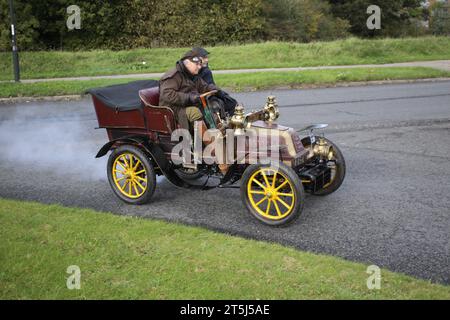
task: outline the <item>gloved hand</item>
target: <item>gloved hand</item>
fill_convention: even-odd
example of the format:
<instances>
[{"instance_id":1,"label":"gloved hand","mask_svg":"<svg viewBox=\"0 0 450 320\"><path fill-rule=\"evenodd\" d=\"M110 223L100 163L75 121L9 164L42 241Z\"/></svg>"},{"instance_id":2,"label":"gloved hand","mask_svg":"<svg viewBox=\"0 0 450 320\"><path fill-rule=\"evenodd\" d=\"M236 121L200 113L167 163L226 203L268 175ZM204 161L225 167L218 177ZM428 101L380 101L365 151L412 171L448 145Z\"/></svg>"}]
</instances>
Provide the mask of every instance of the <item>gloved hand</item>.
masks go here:
<instances>
[{"instance_id":1,"label":"gloved hand","mask_svg":"<svg viewBox=\"0 0 450 320\"><path fill-rule=\"evenodd\" d=\"M189 97L190 103L190 104L194 105L198 105L200 102L200 95L197 93L190 93Z\"/></svg>"},{"instance_id":2,"label":"gloved hand","mask_svg":"<svg viewBox=\"0 0 450 320\"><path fill-rule=\"evenodd\" d=\"M224 99L227 94L227 93L221 90L218 90L218 93L216 95L218 98L223 99Z\"/></svg>"}]
</instances>

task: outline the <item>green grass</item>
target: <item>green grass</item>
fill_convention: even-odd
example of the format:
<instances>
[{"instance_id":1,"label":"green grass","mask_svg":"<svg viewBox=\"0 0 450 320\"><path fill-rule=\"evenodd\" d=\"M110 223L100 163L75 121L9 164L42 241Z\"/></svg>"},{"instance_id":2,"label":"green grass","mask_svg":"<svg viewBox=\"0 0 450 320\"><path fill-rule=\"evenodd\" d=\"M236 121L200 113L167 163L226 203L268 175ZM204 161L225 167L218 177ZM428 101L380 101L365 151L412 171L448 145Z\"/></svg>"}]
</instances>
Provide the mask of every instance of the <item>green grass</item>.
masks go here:
<instances>
[{"instance_id":1,"label":"green grass","mask_svg":"<svg viewBox=\"0 0 450 320\"><path fill-rule=\"evenodd\" d=\"M429 68L417 67L404 67L400 68L364 68L329 70L310 70L298 72L262 72L247 74L220 74L215 76L215 80L220 87L235 91L267 89L275 87L297 87L313 85L332 85L341 82L383 80L414 79L445 77L450 77L450 72L441 71ZM47 96L81 94L87 89L97 87L133 81L138 79L99 79L93 80L53 81L34 83L0 83L0 97L16 97Z\"/></svg>"},{"instance_id":2,"label":"green grass","mask_svg":"<svg viewBox=\"0 0 450 320\"><path fill-rule=\"evenodd\" d=\"M396 67L394 68L361 68L345 69L323 70L311 70L291 72L268 72L241 74L237 77L232 75L218 75L217 80L218 84L224 87L231 88L236 91L245 90L257 90L266 89L274 87L297 87L313 85L331 85L343 82L356 82L382 80L422 79L427 78L450 77L450 72L421 67Z\"/></svg>"},{"instance_id":3,"label":"green grass","mask_svg":"<svg viewBox=\"0 0 450 320\"><path fill-rule=\"evenodd\" d=\"M434 284L404 275L382 270L381 290L369 290L366 285L368 276L366 265L347 261L339 258L302 252L276 244L255 241L213 232L200 228L130 217L126 217L86 210L0 199L0 299L7 299L340 299L450 299L450 287ZM66 289L67 267L75 264L81 268L81 290L70 290Z\"/></svg>"},{"instance_id":4,"label":"green grass","mask_svg":"<svg viewBox=\"0 0 450 320\"><path fill-rule=\"evenodd\" d=\"M450 59L450 37L423 37L419 38L364 40L353 38L330 42L316 42L305 44L299 43L271 42L243 45L208 47L211 54L211 65L214 70L227 69L285 67L366 64L375 64L424 60L433 60ZM20 52L21 74L23 79L121 74L163 72L174 66L175 61L189 48L155 48L153 49L139 49L123 51L110 51L102 50L79 52L62 52L58 51L40 52ZM0 80L13 80L11 53L3 52L0 56Z\"/></svg>"}]
</instances>

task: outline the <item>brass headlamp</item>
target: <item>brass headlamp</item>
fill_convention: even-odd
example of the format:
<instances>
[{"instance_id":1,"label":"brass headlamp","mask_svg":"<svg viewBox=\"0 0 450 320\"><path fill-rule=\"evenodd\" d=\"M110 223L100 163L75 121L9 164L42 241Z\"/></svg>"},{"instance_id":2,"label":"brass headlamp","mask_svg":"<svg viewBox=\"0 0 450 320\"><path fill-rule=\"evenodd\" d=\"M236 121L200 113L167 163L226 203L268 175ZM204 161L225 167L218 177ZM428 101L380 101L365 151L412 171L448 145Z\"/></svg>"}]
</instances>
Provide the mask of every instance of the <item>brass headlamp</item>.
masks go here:
<instances>
[{"instance_id":1,"label":"brass headlamp","mask_svg":"<svg viewBox=\"0 0 450 320\"><path fill-rule=\"evenodd\" d=\"M265 121L267 121L271 122L276 120L279 116L279 109L276 100L275 96L269 96L266 104L264 108Z\"/></svg>"},{"instance_id":2,"label":"brass headlamp","mask_svg":"<svg viewBox=\"0 0 450 320\"><path fill-rule=\"evenodd\" d=\"M334 156L334 152L333 147L328 144L323 137L319 137L321 138L318 138L318 142L314 145L314 149L313 150L315 154L321 156L319 157L324 158L328 160L332 160Z\"/></svg>"},{"instance_id":3,"label":"brass headlamp","mask_svg":"<svg viewBox=\"0 0 450 320\"><path fill-rule=\"evenodd\" d=\"M234 114L230 120L229 124L232 128L236 130L237 134L240 134L245 129L250 126L252 122L259 121L263 121L272 122L276 120L279 116L279 111L275 96L269 96L267 101L263 109L259 111L252 112L246 115L244 112L244 108L241 104L237 105L235 109Z\"/></svg>"},{"instance_id":4,"label":"brass headlamp","mask_svg":"<svg viewBox=\"0 0 450 320\"><path fill-rule=\"evenodd\" d=\"M238 104L235 109L235 110L234 114L230 120L230 124L233 129L235 129L235 134L239 134L242 130L243 131L246 125L246 117L245 115L243 106L240 104Z\"/></svg>"}]
</instances>

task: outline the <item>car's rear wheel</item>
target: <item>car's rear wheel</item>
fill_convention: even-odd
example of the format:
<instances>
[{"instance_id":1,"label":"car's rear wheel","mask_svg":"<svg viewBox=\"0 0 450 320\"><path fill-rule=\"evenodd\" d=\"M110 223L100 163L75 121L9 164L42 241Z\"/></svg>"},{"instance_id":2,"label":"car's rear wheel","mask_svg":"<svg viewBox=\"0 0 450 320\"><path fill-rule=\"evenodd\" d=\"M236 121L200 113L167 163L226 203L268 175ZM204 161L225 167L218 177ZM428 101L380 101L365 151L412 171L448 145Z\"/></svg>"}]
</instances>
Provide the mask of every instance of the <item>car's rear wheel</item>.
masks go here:
<instances>
[{"instance_id":1,"label":"car's rear wheel","mask_svg":"<svg viewBox=\"0 0 450 320\"><path fill-rule=\"evenodd\" d=\"M137 147L130 145L123 145L114 150L111 154L108 160L107 171L109 182L115 194L123 201L132 204L143 204L148 202L151 198L155 190L156 184L156 176L155 171L151 162L147 155Z\"/></svg>"},{"instance_id":2,"label":"car's rear wheel","mask_svg":"<svg viewBox=\"0 0 450 320\"><path fill-rule=\"evenodd\" d=\"M292 222L298 218L302 212L305 196L303 186L297 174L289 167L281 163L276 166L270 165L255 165L249 166L243 174L241 186L241 197L249 212L260 221L271 226L277 226L286 225Z\"/></svg>"}]
</instances>

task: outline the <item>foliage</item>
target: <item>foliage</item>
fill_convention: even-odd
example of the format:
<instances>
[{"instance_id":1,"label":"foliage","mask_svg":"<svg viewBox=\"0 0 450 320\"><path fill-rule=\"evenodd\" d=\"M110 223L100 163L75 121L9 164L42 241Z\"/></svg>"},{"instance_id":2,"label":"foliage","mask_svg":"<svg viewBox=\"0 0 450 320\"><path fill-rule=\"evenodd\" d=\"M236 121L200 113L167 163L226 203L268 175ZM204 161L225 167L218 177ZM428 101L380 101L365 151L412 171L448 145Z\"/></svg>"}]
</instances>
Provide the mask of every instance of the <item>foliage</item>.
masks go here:
<instances>
[{"instance_id":1,"label":"foliage","mask_svg":"<svg viewBox=\"0 0 450 320\"><path fill-rule=\"evenodd\" d=\"M16 24L17 36L17 41L21 47L33 49L40 49L39 40L39 34L38 30L40 26L40 21L33 15L33 6L29 3L25 1L15 2L15 7L17 26ZM10 16L8 0L0 0L0 51L11 50L11 39L10 26L11 20Z\"/></svg>"},{"instance_id":2,"label":"foliage","mask_svg":"<svg viewBox=\"0 0 450 320\"><path fill-rule=\"evenodd\" d=\"M441 2L435 2L430 8L430 29L433 34L438 35L450 35L450 2L445 3Z\"/></svg>"},{"instance_id":3,"label":"foliage","mask_svg":"<svg viewBox=\"0 0 450 320\"><path fill-rule=\"evenodd\" d=\"M267 39L273 39L287 41L295 41L308 42L314 40L330 40L344 37L348 35L347 31L349 27L348 22L342 19L333 17L330 13L330 7L326 2L313 0L265 0L264 15L266 19L265 34Z\"/></svg>"},{"instance_id":4,"label":"foliage","mask_svg":"<svg viewBox=\"0 0 450 320\"><path fill-rule=\"evenodd\" d=\"M194 44L208 44L242 42L258 39L263 27L260 14L261 0L204 0L195 2L184 0L167 0L163 1L149 0L102 1L80 0L75 3L81 8L81 29L69 31L66 26L67 13L66 8L72 4L72 0L47 0L37 1L15 0L18 25L18 42L21 50L54 49L62 49L69 50L103 48L116 49L127 49L136 47L171 46L190 46ZM1 34L0 51L8 50L9 44L9 11L7 0L0 0Z\"/></svg>"},{"instance_id":5,"label":"foliage","mask_svg":"<svg viewBox=\"0 0 450 320\"><path fill-rule=\"evenodd\" d=\"M350 22L350 30L353 35L368 37L379 36L389 36L394 37L412 35L420 35L422 31L419 21L421 20L422 14L421 0L398 0L396 1L386 0L327 0L332 6L332 11L334 15ZM378 5L381 9L381 30L368 30L366 23L368 18L367 9L370 5Z\"/></svg>"},{"instance_id":6,"label":"foliage","mask_svg":"<svg viewBox=\"0 0 450 320\"><path fill-rule=\"evenodd\" d=\"M36 50L81 50L102 49L125 50L135 48L209 46L274 40L304 42L323 40L333 40L346 37L351 34L362 37L385 36L393 37L422 35L427 32L423 22L428 18L429 11L421 7L421 0L401 0L397 1L383 0L209 0L190 1L186 0L77 0L76 4L81 8L81 30L68 30L66 24L68 16L67 7L73 4L73 0L14 0L17 18L17 33L19 49L23 51ZM10 51L10 23L8 0L0 0L0 51ZM368 6L374 4L382 8L382 29L371 31L366 26ZM431 28L435 34L448 34L449 24L448 20L434 19L431 12Z\"/></svg>"},{"instance_id":7,"label":"foliage","mask_svg":"<svg viewBox=\"0 0 450 320\"><path fill-rule=\"evenodd\" d=\"M214 45L218 43L244 42L256 39L262 29L262 24L259 12L261 5L261 0L228 0L222 1L214 0L193 2L186 0L163 1L147 0L132 0L129 4L129 10L138 14L131 19L126 20L125 28L128 38L122 40L130 46L150 47L206 45Z\"/></svg>"}]
</instances>

